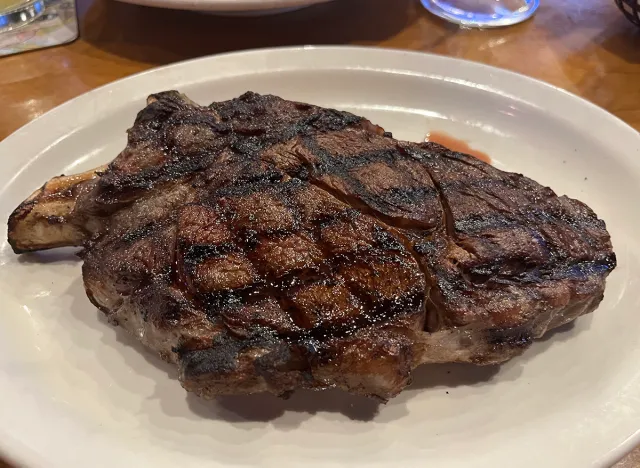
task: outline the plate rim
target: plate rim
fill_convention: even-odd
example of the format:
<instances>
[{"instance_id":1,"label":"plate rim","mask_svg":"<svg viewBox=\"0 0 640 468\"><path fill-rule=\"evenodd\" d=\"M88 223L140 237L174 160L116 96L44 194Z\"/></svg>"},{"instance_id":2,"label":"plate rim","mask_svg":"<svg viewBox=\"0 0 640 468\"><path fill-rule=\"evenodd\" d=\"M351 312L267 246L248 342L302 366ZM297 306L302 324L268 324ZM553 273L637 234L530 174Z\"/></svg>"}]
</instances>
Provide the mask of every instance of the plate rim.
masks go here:
<instances>
[{"instance_id":1,"label":"plate rim","mask_svg":"<svg viewBox=\"0 0 640 468\"><path fill-rule=\"evenodd\" d=\"M235 13L246 13L250 15L266 15L276 13L292 11L302 8L329 2L334 0L117 0L121 2L152 7L206 12Z\"/></svg>"},{"instance_id":2,"label":"plate rim","mask_svg":"<svg viewBox=\"0 0 640 468\"><path fill-rule=\"evenodd\" d=\"M613 128L640 143L640 133L618 117L588 100L552 84L512 71L465 59L394 48L355 46L291 46L293 47L261 48L200 57L146 70L111 82L77 96L57 106L19 128L0 142L0 153L21 140L29 141L29 134L39 134L38 129L53 124L58 115L75 106L86 108L93 99L108 97L108 101L117 102L118 95L127 95L127 85L131 88L138 82L160 77L166 80L179 75L178 71L198 67L205 63L229 60L239 66L241 72L234 74L222 73L215 75L216 79L233 76L246 76L253 60L270 55L277 56L296 64L288 68L274 71L308 70L311 60L295 61L306 55L358 55L365 61L385 56L408 61L404 68L320 65L317 59L312 69L323 70L362 70L381 73L402 74L430 77L435 76L421 71L433 61L446 64L453 63L453 75L462 70L482 74L484 83L473 81L466 82L464 78L449 77L449 81L481 88L483 90L522 100L511 94L510 87L523 83L541 93L549 93L558 99L554 106L570 103L589 109L590 114L596 113ZM49 148L68 137L75 131L74 125L58 125L53 126L49 133L61 134L57 139L39 150L29 160L1 160L0 167L14 176L0 177L0 196L4 193L17 177ZM9 460L28 461L33 466L44 466L42 456L15 437L0 424L0 450ZM603 466L615 463L640 443L640 427L620 444L598 460ZM496 87L493 83L499 76L511 78L511 84ZM640 160L630 156L624 160L640 173ZM263 73L273 69L264 61L257 60L264 68L258 68L254 73ZM200 81L196 80L175 86L186 86ZM148 94L156 90L149 90L141 94ZM37 147L45 143L33 144ZM54 460L52 466L58 466Z\"/></svg>"}]
</instances>

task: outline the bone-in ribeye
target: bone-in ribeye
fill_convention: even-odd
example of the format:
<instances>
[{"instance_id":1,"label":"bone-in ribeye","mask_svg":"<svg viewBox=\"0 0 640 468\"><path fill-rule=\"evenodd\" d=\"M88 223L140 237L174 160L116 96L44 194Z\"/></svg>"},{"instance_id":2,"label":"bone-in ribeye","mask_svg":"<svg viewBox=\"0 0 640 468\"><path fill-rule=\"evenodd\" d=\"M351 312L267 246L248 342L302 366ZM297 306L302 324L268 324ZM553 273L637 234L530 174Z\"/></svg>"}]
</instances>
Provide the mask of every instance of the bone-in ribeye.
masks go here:
<instances>
[{"instance_id":1,"label":"bone-in ribeye","mask_svg":"<svg viewBox=\"0 0 640 468\"><path fill-rule=\"evenodd\" d=\"M180 380L186 389L206 397L267 391L282 395L299 388L336 388L388 400L410 383L412 369L421 364L449 362L499 363L521 353L535 338L596 308L603 296L605 280L617 263L605 225L584 203L560 196L522 175L504 172L473 158L432 143L403 143L363 118L348 113L251 93L206 107L198 106L176 91L152 95L129 132L127 148L108 166L80 175L54 178L17 208L9 219L9 240L16 253L70 245L83 246L83 276L88 297L115 324L119 324L180 369Z\"/></svg>"}]
</instances>

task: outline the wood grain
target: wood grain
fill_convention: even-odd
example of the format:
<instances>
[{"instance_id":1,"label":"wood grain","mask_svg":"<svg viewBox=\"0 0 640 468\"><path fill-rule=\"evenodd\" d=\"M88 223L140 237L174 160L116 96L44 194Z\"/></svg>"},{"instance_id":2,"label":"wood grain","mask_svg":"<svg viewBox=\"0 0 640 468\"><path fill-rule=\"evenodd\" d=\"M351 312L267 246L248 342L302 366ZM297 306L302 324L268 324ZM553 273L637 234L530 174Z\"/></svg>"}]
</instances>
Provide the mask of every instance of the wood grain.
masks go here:
<instances>
[{"instance_id":1,"label":"wood grain","mask_svg":"<svg viewBox=\"0 0 640 468\"><path fill-rule=\"evenodd\" d=\"M469 59L505 68L541 79L579 95L606 109L640 131L640 31L628 22L617 9L612 0L545 0L533 20L511 28L483 31L462 29L434 18L422 8L417 0L341 0L288 14L262 18L232 18L134 6L111 0L78 0L82 39L65 46L0 58L0 102L4 103L0 117L0 139L57 105L103 84L153 67L200 56L249 48L313 44L349 44L374 45L424 51ZM640 468L640 449L622 461L618 468Z\"/></svg>"}]
</instances>

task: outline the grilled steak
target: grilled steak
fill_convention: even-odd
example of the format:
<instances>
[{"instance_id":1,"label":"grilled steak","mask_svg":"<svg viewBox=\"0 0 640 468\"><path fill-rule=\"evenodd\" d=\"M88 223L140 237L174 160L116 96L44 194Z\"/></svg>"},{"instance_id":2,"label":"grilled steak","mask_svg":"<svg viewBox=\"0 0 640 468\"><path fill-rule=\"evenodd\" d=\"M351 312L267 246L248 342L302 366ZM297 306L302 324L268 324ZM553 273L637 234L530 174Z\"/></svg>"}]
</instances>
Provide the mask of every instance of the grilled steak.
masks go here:
<instances>
[{"instance_id":1,"label":"grilled steak","mask_svg":"<svg viewBox=\"0 0 640 468\"><path fill-rule=\"evenodd\" d=\"M182 386L202 396L270 391L281 396L296 389L338 387L353 393L389 399L410 383L412 369L423 363L448 362L499 363L519 354L542 334L596 308L603 296L605 280L617 263L605 225L586 205L554 192L521 175L506 172L436 144L400 142L378 126L348 113L251 93L202 108L175 91L152 95L130 131L126 149L108 166L80 175L52 179L16 209L9 219L9 241L17 253L67 245L83 246L83 276L88 297L113 323L122 326L165 359L179 365Z\"/></svg>"}]
</instances>

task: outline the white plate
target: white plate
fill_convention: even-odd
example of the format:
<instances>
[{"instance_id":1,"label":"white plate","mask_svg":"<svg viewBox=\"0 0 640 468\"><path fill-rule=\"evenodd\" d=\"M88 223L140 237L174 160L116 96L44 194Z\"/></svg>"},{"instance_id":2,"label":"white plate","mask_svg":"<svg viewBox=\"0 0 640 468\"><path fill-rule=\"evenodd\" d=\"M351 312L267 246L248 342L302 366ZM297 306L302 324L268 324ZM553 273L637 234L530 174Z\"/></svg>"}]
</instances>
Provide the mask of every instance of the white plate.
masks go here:
<instances>
[{"instance_id":1,"label":"white plate","mask_svg":"<svg viewBox=\"0 0 640 468\"><path fill-rule=\"evenodd\" d=\"M176 87L200 103L230 98L248 90L349 110L369 117L403 139L420 140L431 130L443 130L469 140L473 146L492 155L497 166L521 172L585 202L607 221L620 264L610 278L604 302L595 313L535 344L528 352L498 369L467 366L435 366L420 368L414 386L382 408L370 401L333 392L296 394L289 402L266 396L227 398L207 403L183 392L172 369L120 331L106 324L84 295L79 261L66 252L17 258L4 243L0 252L0 447L30 467L229 467L258 466L285 468L361 466L446 467L606 467L639 441L640 415L640 258L637 202L640 198L640 137L634 130L601 109L563 91L519 75L451 58L396 51L355 48L303 48L255 51L205 58L150 71L90 92L42 116L0 143L0 216L3 220L34 188L53 175L83 170L111 160L125 144L125 132L150 93Z\"/></svg>"},{"instance_id":2,"label":"white plate","mask_svg":"<svg viewBox=\"0 0 640 468\"><path fill-rule=\"evenodd\" d=\"M257 16L281 13L295 10L320 3L325 3L332 0L119 0L124 2L153 7L167 8L183 10L191 10L207 12L215 12L223 14L227 14L253 16Z\"/></svg>"}]
</instances>

